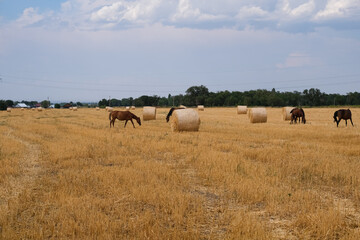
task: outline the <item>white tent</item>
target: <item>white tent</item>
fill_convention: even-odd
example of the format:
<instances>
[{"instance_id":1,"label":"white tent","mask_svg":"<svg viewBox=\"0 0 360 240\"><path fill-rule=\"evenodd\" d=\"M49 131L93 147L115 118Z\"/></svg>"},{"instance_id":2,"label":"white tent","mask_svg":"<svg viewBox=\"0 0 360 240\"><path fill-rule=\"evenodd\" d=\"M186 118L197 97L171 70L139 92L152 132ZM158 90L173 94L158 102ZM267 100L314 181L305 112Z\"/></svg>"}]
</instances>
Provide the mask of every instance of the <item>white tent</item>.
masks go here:
<instances>
[{"instance_id":1,"label":"white tent","mask_svg":"<svg viewBox=\"0 0 360 240\"><path fill-rule=\"evenodd\" d=\"M17 108L31 108L29 106L24 103L19 103L14 107Z\"/></svg>"}]
</instances>

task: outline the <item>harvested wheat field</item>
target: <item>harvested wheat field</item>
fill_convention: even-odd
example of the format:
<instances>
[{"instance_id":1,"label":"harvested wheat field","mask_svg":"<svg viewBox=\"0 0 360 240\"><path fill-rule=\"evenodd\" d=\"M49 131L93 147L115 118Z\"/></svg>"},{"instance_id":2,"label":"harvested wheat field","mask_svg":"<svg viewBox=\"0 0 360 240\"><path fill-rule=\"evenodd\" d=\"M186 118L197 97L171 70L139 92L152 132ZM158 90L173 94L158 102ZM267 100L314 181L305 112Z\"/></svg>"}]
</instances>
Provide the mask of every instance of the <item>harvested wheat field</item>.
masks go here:
<instances>
[{"instance_id":1,"label":"harvested wheat field","mask_svg":"<svg viewBox=\"0 0 360 240\"><path fill-rule=\"evenodd\" d=\"M201 124L198 132L172 132L170 125L165 119L168 109L158 107L156 120L143 122L141 126L123 128L124 122L115 121L115 128L109 128L108 112L91 109L81 109L74 111L53 109L40 112L15 110L0 113L0 238L5 239L115 239L354 239L358 239L360 231L360 109L352 108L354 127L341 121L338 129L332 119L334 108L305 109L307 124L292 124L283 120L282 108L267 108L267 122L252 124L246 115L238 115L235 108L209 108L199 113ZM142 118L142 109L138 108L133 113Z\"/></svg>"}]
</instances>

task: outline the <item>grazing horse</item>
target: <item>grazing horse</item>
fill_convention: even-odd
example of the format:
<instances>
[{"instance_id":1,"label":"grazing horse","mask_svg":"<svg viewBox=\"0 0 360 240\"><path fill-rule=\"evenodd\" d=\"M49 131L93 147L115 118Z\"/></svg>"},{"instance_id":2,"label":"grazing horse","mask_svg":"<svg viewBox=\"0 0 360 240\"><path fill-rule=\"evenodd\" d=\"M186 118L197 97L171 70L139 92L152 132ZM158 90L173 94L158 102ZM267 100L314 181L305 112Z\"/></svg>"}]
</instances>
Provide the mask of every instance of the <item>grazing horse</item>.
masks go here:
<instances>
[{"instance_id":1,"label":"grazing horse","mask_svg":"<svg viewBox=\"0 0 360 240\"><path fill-rule=\"evenodd\" d=\"M109 113L110 127L111 129L111 124L112 124L114 128L114 123L116 119L121 120L119 121L125 120L125 123L124 128L125 128L128 121L130 120L134 128L135 128L135 126L132 120L132 119L136 119L136 120L140 127L141 125L141 121L139 117L138 117L134 114L129 111L113 111Z\"/></svg>"},{"instance_id":2,"label":"grazing horse","mask_svg":"<svg viewBox=\"0 0 360 240\"><path fill-rule=\"evenodd\" d=\"M350 110L349 109L345 110L347 109L339 109L338 111L334 112L334 117L333 115L334 121L335 122L337 123L337 127L338 127L340 120L342 119L346 120L345 121L347 127L347 120L350 119L352 126L354 126L352 120L352 114Z\"/></svg>"},{"instance_id":3,"label":"grazing horse","mask_svg":"<svg viewBox=\"0 0 360 240\"><path fill-rule=\"evenodd\" d=\"M166 118L166 122L169 122L170 117L172 114L174 110L181 109L186 109L183 107L178 107L174 108L174 107L170 109L169 113L168 113Z\"/></svg>"},{"instance_id":4,"label":"grazing horse","mask_svg":"<svg viewBox=\"0 0 360 240\"><path fill-rule=\"evenodd\" d=\"M300 119L301 117L301 122L305 124L306 123L305 114L302 108L295 108L290 111L291 115L291 120L290 124L292 124L294 120L296 124L297 123L297 119L299 118L299 122L300 124Z\"/></svg>"}]
</instances>

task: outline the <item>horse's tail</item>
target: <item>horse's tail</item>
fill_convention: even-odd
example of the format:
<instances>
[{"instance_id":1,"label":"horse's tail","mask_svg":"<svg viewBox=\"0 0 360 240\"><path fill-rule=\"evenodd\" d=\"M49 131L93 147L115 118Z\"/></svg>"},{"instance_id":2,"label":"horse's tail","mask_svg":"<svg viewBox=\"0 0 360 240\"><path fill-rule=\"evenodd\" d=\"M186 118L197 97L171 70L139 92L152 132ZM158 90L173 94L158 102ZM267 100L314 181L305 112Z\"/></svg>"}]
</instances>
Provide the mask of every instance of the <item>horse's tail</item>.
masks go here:
<instances>
[{"instance_id":1,"label":"horse's tail","mask_svg":"<svg viewBox=\"0 0 360 240\"><path fill-rule=\"evenodd\" d=\"M305 114L303 109L301 107L300 110L302 113L304 118L305 118Z\"/></svg>"}]
</instances>

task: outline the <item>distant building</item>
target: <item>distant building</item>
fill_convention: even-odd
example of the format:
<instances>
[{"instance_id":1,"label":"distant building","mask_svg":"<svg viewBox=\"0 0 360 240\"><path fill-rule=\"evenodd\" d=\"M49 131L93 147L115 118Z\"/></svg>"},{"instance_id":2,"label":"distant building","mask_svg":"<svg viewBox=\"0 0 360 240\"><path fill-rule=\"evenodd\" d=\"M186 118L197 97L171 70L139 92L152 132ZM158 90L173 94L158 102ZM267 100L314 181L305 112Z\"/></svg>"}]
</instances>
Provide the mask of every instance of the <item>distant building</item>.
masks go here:
<instances>
[{"instance_id":1,"label":"distant building","mask_svg":"<svg viewBox=\"0 0 360 240\"><path fill-rule=\"evenodd\" d=\"M17 108L30 108L30 106L29 106L24 103L19 103L14 107Z\"/></svg>"}]
</instances>

